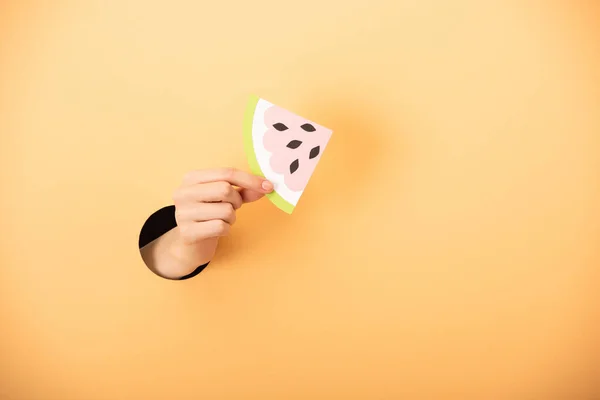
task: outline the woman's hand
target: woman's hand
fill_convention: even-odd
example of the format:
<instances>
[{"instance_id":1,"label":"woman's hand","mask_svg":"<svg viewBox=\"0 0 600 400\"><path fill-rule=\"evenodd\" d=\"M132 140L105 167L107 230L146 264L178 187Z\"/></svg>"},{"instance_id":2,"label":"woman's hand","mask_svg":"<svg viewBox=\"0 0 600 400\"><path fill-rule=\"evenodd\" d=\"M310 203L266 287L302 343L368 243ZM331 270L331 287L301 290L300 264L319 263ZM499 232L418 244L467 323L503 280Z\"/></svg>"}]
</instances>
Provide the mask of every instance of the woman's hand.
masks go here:
<instances>
[{"instance_id":1,"label":"woman's hand","mask_svg":"<svg viewBox=\"0 0 600 400\"><path fill-rule=\"evenodd\" d=\"M245 203L256 201L273 190L273 184L263 178L232 168L193 171L186 174L181 185L175 191L173 196L177 226L142 249L142 257L151 270L163 277L175 279L193 272L196 268L209 262L215 254L219 237L226 236L236 220L236 211Z\"/></svg>"},{"instance_id":2,"label":"woman's hand","mask_svg":"<svg viewBox=\"0 0 600 400\"><path fill-rule=\"evenodd\" d=\"M185 176L182 185L175 191L173 198L176 209L176 216L181 242L185 245L194 245L205 240L227 235L231 226L236 222L236 211L245 203L255 201L273 190L273 185L265 179L239 170L226 168L210 170L192 171Z\"/></svg>"}]
</instances>

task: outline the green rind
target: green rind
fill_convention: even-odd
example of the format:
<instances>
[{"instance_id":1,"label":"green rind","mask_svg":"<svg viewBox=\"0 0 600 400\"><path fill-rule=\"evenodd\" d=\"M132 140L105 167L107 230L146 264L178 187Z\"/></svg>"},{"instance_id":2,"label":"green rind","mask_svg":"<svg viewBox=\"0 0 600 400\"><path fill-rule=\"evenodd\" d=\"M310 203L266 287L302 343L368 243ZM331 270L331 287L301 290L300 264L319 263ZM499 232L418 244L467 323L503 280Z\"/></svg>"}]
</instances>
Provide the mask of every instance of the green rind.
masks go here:
<instances>
[{"instance_id":1,"label":"green rind","mask_svg":"<svg viewBox=\"0 0 600 400\"><path fill-rule=\"evenodd\" d=\"M288 202L276 192L275 191L266 195L267 198L280 209L285 212L291 215L295 208L292 204Z\"/></svg>"},{"instance_id":2,"label":"green rind","mask_svg":"<svg viewBox=\"0 0 600 400\"><path fill-rule=\"evenodd\" d=\"M264 177L264 175L260 167L254 150L252 134L252 130L254 115L259 98L252 94L247 104L244 116L243 125L244 147L252 173Z\"/></svg>"},{"instance_id":3,"label":"green rind","mask_svg":"<svg viewBox=\"0 0 600 400\"><path fill-rule=\"evenodd\" d=\"M263 177L265 176L259 165L254 149L252 131L254 116L257 104L259 100L259 96L252 95L247 104L244 116L243 125L244 148L252 173ZM291 214L295 207L276 192L273 192L265 195L273 204L286 213Z\"/></svg>"}]
</instances>

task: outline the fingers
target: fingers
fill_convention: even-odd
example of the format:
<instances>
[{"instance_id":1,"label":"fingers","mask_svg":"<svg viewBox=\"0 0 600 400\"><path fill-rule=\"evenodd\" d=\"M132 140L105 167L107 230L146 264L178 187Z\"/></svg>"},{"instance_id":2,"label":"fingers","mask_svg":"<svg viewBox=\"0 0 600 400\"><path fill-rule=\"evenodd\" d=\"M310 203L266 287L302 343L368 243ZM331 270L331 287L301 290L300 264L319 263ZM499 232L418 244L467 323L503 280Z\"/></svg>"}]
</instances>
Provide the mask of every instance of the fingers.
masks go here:
<instances>
[{"instance_id":1,"label":"fingers","mask_svg":"<svg viewBox=\"0 0 600 400\"><path fill-rule=\"evenodd\" d=\"M221 168L219 169L198 170L188 173L184 178L184 185L190 185L215 182L223 181L235 186L251 190L260 193L270 193L273 189L273 185L266 179L243 171L232 168Z\"/></svg>"},{"instance_id":2,"label":"fingers","mask_svg":"<svg viewBox=\"0 0 600 400\"><path fill-rule=\"evenodd\" d=\"M196 223L188 222L177 226L178 227L181 238L185 244L194 244L210 238L226 236L230 233L231 226L226 222L220 219L216 219L200 223Z\"/></svg>"},{"instance_id":3,"label":"fingers","mask_svg":"<svg viewBox=\"0 0 600 400\"><path fill-rule=\"evenodd\" d=\"M173 197L176 208L175 215L180 236L185 243L194 244L209 238L215 238L228 235L232 226L236 221L236 210L240 208L243 203L252 202L262 198L265 194L273 191L272 183L261 177L242 171L230 168L194 171L185 175L182 185L174 192Z\"/></svg>"},{"instance_id":4,"label":"fingers","mask_svg":"<svg viewBox=\"0 0 600 400\"><path fill-rule=\"evenodd\" d=\"M236 213L232 204L225 202L223 203L205 203L181 208L176 210L175 214L178 224L183 224L187 222L204 222L214 220L221 220L228 223L229 225L233 225L236 221Z\"/></svg>"},{"instance_id":5,"label":"fingers","mask_svg":"<svg viewBox=\"0 0 600 400\"><path fill-rule=\"evenodd\" d=\"M192 203L184 204L176 208L175 215L180 236L184 244L195 244L210 238L215 238L228 235L232 226L236 221L236 214L233 204L226 202L220 203Z\"/></svg>"},{"instance_id":6,"label":"fingers","mask_svg":"<svg viewBox=\"0 0 600 400\"><path fill-rule=\"evenodd\" d=\"M189 186L184 186L180 188L174 193L173 197L176 207L184 204L208 202L226 202L232 204L235 209L239 209L242 205L243 202L242 197L238 191L230 184L226 182L212 182L214 183L200 184L196 184Z\"/></svg>"}]
</instances>

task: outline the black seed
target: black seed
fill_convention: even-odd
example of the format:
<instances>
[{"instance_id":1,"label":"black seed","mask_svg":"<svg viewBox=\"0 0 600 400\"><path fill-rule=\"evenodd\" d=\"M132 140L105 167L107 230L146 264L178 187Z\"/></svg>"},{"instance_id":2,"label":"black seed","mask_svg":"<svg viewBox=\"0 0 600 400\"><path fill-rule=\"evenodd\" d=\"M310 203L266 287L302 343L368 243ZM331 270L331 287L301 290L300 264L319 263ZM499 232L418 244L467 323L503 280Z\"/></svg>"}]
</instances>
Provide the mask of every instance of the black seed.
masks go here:
<instances>
[{"instance_id":1,"label":"black seed","mask_svg":"<svg viewBox=\"0 0 600 400\"><path fill-rule=\"evenodd\" d=\"M297 149L302 143L301 141L297 140L291 140L287 145L287 147L293 149Z\"/></svg>"},{"instance_id":2,"label":"black seed","mask_svg":"<svg viewBox=\"0 0 600 400\"><path fill-rule=\"evenodd\" d=\"M306 131L309 132L314 132L316 129L312 124L306 123L302 125L301 124L301 128Z\"/></svg>"},{"instance_id":3,"label":"black seed","mask_svg":"<svg viewBox=\"0 0 600 400\"><path fill-rule=\"evenodd\" d=\"M320 146L317 146L312 149L311 150L309 155L309 159L312 159L318 156L320 152Z\"/></svg>"},{"instance_id":4,"label":"black seed","mask_svg":"<svg viewBox=\"0 0 600 400\"><path fill-rule=\"evenodd\" d=\"M288 129L288 128L285 124L278 122L273 125L274 128L279 131L284 131Z\"/></svg>"},{"instance_id":5,"label":"black seed","mask_svg":"<svg viewBox=\"0 0 600 400\"><path fill-rule=\"evenodd\" d=\"M292 174L298 170L299 166L299 160L297 159L290 164L290 173Z\"/></svg>"}]
</instances>

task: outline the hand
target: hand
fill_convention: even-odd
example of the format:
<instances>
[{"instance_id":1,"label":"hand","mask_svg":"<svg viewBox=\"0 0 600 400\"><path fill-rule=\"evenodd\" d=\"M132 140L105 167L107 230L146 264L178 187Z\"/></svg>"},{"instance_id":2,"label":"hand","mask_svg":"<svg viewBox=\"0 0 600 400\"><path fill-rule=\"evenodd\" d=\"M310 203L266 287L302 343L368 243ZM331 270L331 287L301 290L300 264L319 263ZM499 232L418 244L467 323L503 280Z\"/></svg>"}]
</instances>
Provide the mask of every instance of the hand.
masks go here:
<instances>
[{"instance_id":1,"label":"hand","mask_svg":"<svg viewBox=\"0 0 600 400\"><path fill-rule=\"evenodd\" d=\"M182 243L186 245L193 245L205 240L227 235L236 220L236 211L245 203L256 201L273 190L273 185L263 178L238 170L230 168L193 171L185 175L182 185L174 192L173 198L176 209L176 218Z\"/></svg>"},{"instance_id":2,"label":"hand","mask_svg":"<svg viewBox=\"0 0 600 400\"><path fill-rule=\"evenodd\" d=\"M150 269L162 277L176 279L193 272L196 268L209 262L215 254L219 238L228 234L236 219L236 211L245 203L256 201L274 189L272 183L261 177L230 168L193 171L186 174L181 185L174 192L176 227L141 249L142 257Z\"/></svg>"}]
</instances>

